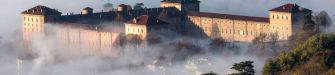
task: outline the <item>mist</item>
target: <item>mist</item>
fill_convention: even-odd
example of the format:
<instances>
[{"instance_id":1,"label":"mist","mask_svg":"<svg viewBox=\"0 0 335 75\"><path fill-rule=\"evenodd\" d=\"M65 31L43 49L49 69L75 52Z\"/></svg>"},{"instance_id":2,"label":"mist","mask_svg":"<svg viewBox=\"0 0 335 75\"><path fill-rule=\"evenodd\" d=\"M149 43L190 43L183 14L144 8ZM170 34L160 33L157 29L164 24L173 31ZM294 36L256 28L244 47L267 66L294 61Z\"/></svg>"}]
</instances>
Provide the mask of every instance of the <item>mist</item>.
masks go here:
<instances>
[{"instance_id":1,"label":"mist","mask_svg":"<svg viewBox=\"0 0 335 75\"><path fill-rule=\"evenodd\" d=\"M122 57L117 59L109 59L98 57L81 56L75 57L71 56L68 49L59 49L59 46L55 45L57 41L52 37L43 37L38 39L34 44L36 52L40 55L37 59L31 61L31 63L25 63L26 66L23 72L29 75L108 75L112 74L119 75L192 75L196 73L207 73L211 71L215 72L221 75L226 75L235 71L228 69L235 63L248 60L255 61L256 74L260 74L264 62L267 57L261 57L253 55L249 55L246 50L246 45L239 45L241 48L241 52L236 54L230 51L226 51L225 55L213 55L208 52L208 43L210 43L208 39L196 39L190 40L195 46L199 46L204 52L203 53L195 54L185 60L176 62L174 65L155 66L151 65L161 54L165 49L167 44L190 38L184 37L173 39L165 40L163 44L154 46L150 46L147 48L136 48L128 47L127 51L133 51L132 53L126 54ZM16 61L17 57L24 48L20 44L22 43L20 34L21 30L22 20L20 14L23 11L37 5L44 5L52 8L56 8L64 14L69 13L80 13L80 10L85 7L93 7L95 12L100 12L104 3L108 2L108 0L34 0L3 0L0 9L4 10L0 14L1 15L0 20L0 67L0 73L4 75L15 75L17 72L17 68ZM288 1L274 0L201 0L201 11L233 14L253 16L260 16L267 17L269 8L270 9L289 2ZM296 3L303 7L311 9L316 13L322 11L326 11L335 23L335 10L334 6L335 0L300 0L292 3ZM160 0L109 0L115 6L122 3L129 4L134 4L142 1L146 7L159 7ZM66 58L66 60L58 63L54 63L51 61L57 61L62 58ZM129 69L129 66L134 64L139 64L133 69ZM334 32L335 26L334 23L329 29ZM172 54L174 52L167 52Z\"/></svg>"}]
</instances>

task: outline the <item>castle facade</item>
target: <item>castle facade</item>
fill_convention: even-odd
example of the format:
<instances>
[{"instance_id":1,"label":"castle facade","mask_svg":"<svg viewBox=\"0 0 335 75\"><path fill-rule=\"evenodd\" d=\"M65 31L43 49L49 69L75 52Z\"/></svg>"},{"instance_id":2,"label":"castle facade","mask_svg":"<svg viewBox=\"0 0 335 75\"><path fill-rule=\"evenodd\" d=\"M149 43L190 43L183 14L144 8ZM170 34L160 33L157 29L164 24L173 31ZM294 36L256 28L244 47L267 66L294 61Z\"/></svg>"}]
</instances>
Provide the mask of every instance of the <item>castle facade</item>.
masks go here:
<instances>
[{"instance_id":1,"label":"castle facade","mask_svg":"<svg viewBox=\"0 0 335 75\"><path fill-rule=\"evenodd\" d=\"M83 9L80 14L69 13L65 15L56 10L40 5L27 10L21 13L23 17L23 29L22 27L23 34L24 46L28 48L34 36L48 36L48 34L56 34L57 39L67 48L77 47L73 49L81 49L85 51L99 53L89 55L98 55L102 53L112 53L112 55L117 56L117 52L113 51L113 44L120 34L130 35L137 35L144 40L152 36L163 34L165 33L161 30L170 31L186 36L191 35L189 36L199 35L200 37L217 38L222 38L230 41L251 42L254 38L263 34L270 35L275 35L280 40L288 40L299 28L300 18L307 18L307 15L311 15L312 11L301 7L295 4L288 4L269 10L269 17L260 17L225 14L205 12L200 12L200 1L196 0L163 0L161 3L161 7L155 8L149 8L133 9L128 5L122 4L117 7L117 9L113 10L98 12L93 12L93 9L88 7ZM51 30L47 28L53 24L57 25L61 28L54 29L55 33L47 33ZM116 25L121 28L112 28Z\"/></svg>"}]
</instances>

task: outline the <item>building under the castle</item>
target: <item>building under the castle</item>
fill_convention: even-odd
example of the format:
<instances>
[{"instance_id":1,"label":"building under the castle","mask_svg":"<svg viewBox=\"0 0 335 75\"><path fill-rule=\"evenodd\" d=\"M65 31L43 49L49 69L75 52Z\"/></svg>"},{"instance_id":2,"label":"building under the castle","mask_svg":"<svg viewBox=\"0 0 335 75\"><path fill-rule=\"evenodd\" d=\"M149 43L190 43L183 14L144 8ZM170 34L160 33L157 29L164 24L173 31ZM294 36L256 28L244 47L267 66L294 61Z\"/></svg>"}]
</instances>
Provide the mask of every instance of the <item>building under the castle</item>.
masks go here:
<instances>
[{"instance_id":1,"label":"building under the castle","mask_svg":"<svg viewBox=\"0 0 335 75\"><path fill-rule=\"evenodd\" d=\"M230 41L251 42L256 37L262 34L276 34L279 40L286 40L298 31L300 18L305 18L312 13L311 10L306 9L294 4L286 4L276 8L269 10L269 16L267 17L244 16L240 15L226 14L206 12L200 12L200 1L196 0L163 0L161 3L161 7L155 8L132 9L132 7L128 5L122 4L114 9L110 9L107 11L95 12L91 7L84 8L81 13L77 14L70 13L64 14L56 10L40 5L22 12L23 20L23 32L24 46L28 48L32 46L29 45L35 36L46 36L50 35L48 27L55 25L58 27L55 31L56 37L65 47L76 49L81 49L84 51L89 51L90 55L94 55L106 53L112 53L113 56L118 56L117 52L113 51L113 44L120 34L130 35L137 35L144 40L152 36L157 36L164 33L164 31L170 31L182 35L189 36L193 36L197 35L202 37L215 38L222 38ZM116 26L121 28L112 28Z\"/></svg>"}]
</instances>

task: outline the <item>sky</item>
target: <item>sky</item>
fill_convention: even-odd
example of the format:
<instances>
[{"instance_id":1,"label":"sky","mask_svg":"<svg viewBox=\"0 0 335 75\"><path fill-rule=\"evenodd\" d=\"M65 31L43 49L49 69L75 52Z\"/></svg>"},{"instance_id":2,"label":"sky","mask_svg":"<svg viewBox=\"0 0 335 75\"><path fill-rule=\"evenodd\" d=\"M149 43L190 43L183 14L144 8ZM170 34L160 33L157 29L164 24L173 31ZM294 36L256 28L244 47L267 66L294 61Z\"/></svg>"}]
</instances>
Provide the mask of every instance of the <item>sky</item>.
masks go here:
<instances>
[{"instance_id":1,"label":"sky","mask_svg":"<svg viewBox=\"0 0 335 75\"><path fill-rule=\"evenodd\" d=\"M159 7L159 4L160 0L1 0L0 10L1 8L2 10L0 13L0 36L6 37L6 36L10 35L17 30L21 29L21 19L20 12L33 7L37 5L43 5L60 10L64 14L73 12L75 13L79 13L82 8L87 7L92 7L97 11L101 11L102 9L103 4L109 2L114 4L115 5L123 3L128 4L134 4L140 2L144 3L146 7ZM202 11L224 13L241 15L256 16L261 16L266 17L269 9L274 8L283 4L288 3L291 1L291 3L296 3L304 7L314 10L314 12L319 12L323 10L327 11L333 18L335 14L335 8L333 8L334 6L335 0L297 0L294 2L290 0L199 0L203 2L201 2L201 9Z\"/></svg>"}]
</instances>

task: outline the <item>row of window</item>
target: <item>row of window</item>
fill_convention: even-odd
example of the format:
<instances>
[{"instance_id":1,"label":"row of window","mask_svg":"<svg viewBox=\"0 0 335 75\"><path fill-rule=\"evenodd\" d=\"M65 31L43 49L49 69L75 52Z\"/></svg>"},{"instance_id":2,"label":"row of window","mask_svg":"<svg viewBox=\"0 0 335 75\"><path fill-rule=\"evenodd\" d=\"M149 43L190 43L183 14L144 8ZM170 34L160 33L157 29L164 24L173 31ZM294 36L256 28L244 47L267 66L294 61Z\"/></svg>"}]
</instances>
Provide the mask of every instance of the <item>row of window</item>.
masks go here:
<instances>
[{"instance_id":1,"label":"row of window","mask_svg":"<svg viewBox=\"0 0 335 75\"><path fill-rule=\"evenodd\" d=\"M98 45L107 45L112 44L110 42L102 43L90 42L89 41L89 45L97 46ZM80 41L78 40L70 40L69 44L70 43L80 43Z\"/></svg>"},{"instance_id":2,"label":"row of window","mask_svg":"<svg viewBox=\"0 0 335 75\"><path fill-rule=\"evenodd\" d=\"M270 27L272 26L266 26L265 25L266 29L270 29L270 28L271 27L271 29L275 30L289 30L289 28L288 27L280 26L274 26ZM206 31L211 29L211 27L203 27L199 26ZM241 29L240 27L239 29ZM242 29L243 29L243 28L242 27Z\"/></svg>"},{"instance_id":3,"label":"row of window","mask_svg":"<svg viewBox=\"0 0 335 75\"><path fill-rule=\"evenodd\" d=\"M40 27L42 26L38 24L28 23L24 23L24 26L29 27Z\"/></svg>"},{"instance_id":4,"label":"row of window","mask_svg":"<svg viewBox=\"0 0 335 75\"><path fill-rule=\"evenodd\" d=\"M215 31L220 33L223 34L230 34L245 35L250 35L257 36L261 34L261 32L257 31L250 31L240 30L226 29L221 29L221 31ZM211 32L211 29L207 28L204 28L204 31L207 32ZM280 34L284 37L280 37L283 38L289 36L285 34ZM270 35L270 33L267 34Z\"/></svg>"},{"instance_id":5,"label":"row of window","mask_svg":"<svg viewBox=\"0 0 335 75\"><path fill-rule=\"evenodd\" d=\"M278 15L272 15L272 19L281 19L288 20L289 19L288 16Z\"/></svg>"},{"instance_id":6,"label":"row of window","mask_svg":"<svg viewBox=\"0 0 335 75\"><path fill-rule=\"evenodd\" d=\"M24 28L24 32L41 32L41 29L33 28Z\"/></svg>"},{"instance_id":7,"label":"row of window","mask_svg":"<svg viewBox=\"0 0 335 75\"><path fill-rule=\"evenodd\" d=\"M260 25L258 24L251 23L241 22L243 23L239 22L230 21L220 20L215 20L215 23L221 23L228 24L232 24L241 25L239 24L247 25L245 24L250 25ZM210 19L203 19L200 21L204 24L213 24L212 20ZM198 19L190 18L191 21L195 23L195 22L199 22L199 20ZM265 26L265 25L264 24L264 26Z\"/></svg>"},{"instance_id":8,"label":"row of window","mask_svg":"<svg viewBox=\"0 0 335 75\"><path fill-rule=\"evenodd\" d=\"M134 29L128 28L128 30L127 28L128 32L133 32L136 33L134 32L139 33L143 34L144 32L144 30L139 28L132 28Z\"/></svg>"},{"instance_id":9,"label":"row of window","mask_svg":"<svg viewBox=\"0 0 335 75\"><path fill-rule=\"evenodd\" d=\"M226 29L221 29L221 34L231 34L244 35L255 35L256 36L260 34L260 32L256 31L249 31L249 32L244 30L240 30Z\"/></svg>"},{"instance_id":10,"label":"row of window","mask_svg":"<svg viewBox=\"0 0 335 75\"><path fill-rule=\"evenodd\" d=\"M33 22L42 22L42 20L38 18L28 17L24 17L24 21Z\"/></svg>"}]
</instances>

